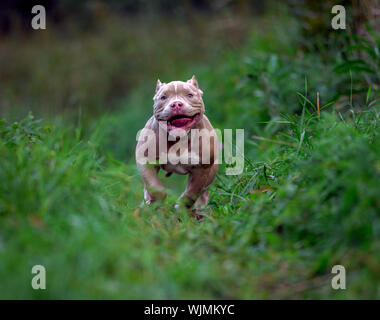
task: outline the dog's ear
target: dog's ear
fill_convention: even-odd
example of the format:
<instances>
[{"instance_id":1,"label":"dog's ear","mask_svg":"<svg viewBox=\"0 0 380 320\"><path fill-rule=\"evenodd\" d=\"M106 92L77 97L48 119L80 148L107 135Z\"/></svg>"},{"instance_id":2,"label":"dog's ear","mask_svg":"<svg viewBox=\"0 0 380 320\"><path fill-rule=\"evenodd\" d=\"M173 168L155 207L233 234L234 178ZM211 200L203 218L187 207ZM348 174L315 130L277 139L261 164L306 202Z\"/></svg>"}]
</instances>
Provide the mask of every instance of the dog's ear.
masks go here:
<instances>
[{"instance_id":1,"label":"dog's ear","mask_svg":"<svg viewBox=\"0 0 380 320\"><path fill-rule=\"evenodd\" d=\"M193 76L189 81L188 79L187 83L191 84L197 88L201 96L203 95L203 91L200 89L199 88L195 75L193 75Z\"/></svg>"},{"instance_id":2,"label":"dog's ear","mask_svg":"<svg viewBox=\"0 0 380 320\"><path fill-rule=\"evenodd\" d=\"M156 92L158 92L158 90L166 83L162 83L159 78L157 81L156 88Z\"/></svg>"},{"instance_id":3,"label":"dog's ear","mask_svg":"<svg viewBox=\"0 0 380 320\"><path fill-rule=\"evenodd\" d=\"M186 82L190 84L191 84L197 88L199 88L198 85L195 75L193 75L191 79Z\"/></svg>"}]
</instances>

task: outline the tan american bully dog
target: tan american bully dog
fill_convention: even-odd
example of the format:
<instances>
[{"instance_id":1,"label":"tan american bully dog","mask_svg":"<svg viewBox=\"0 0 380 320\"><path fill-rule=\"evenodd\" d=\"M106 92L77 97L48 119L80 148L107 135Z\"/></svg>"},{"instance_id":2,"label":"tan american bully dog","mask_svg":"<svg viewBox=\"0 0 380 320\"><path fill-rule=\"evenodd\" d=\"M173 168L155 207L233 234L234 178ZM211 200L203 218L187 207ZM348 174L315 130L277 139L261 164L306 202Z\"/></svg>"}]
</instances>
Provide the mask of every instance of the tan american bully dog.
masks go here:
<instances>
[{"instance_id":1,"label":"tan american bully dog","mask_svg":"<svg viewBox=\"0 0 380 320\"><path fill-rule=\"evenodd\" d=\"M158 80L155 94L153 99L154 103L154 110L153 115L148 121L139 136L136 151L137 166L144 182L144 199L147 204L166 197L165 188L157 176L160 169L166 170L166 177L174 173L189 176L187 187L179 199L179 204L183 204L186 208L191 209L196 218L200 218L199 210L208 204L209 194L207 188L215 178L218 169L217 158L217 136L210 122L206 116L202 97L203 93L199 88L194 75L188 82L174 81L165 84ZM149 159L144 163L140 158Z\"/></svg>"}]
</instances>

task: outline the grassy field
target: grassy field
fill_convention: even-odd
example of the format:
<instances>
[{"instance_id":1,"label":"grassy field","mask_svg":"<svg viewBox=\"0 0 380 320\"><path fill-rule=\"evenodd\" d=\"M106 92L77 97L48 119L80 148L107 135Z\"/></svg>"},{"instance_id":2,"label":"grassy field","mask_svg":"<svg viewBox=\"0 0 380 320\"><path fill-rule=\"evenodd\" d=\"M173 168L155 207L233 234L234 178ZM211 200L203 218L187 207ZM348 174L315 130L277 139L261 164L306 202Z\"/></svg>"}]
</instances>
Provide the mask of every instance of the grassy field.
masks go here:
<instances>
[{"instance_id":1,"label":"grassy field","mask_svg":"<svg viewBox=\"0 0 380 320\"><path fill-rule=\"evenodd\" d=\"M211 189L211 200L204 219L198 222L186 213L174 211L175 201L185 183L184 177L165 178L169 191L169 198L150 207L142 206L142 184L133 160L137 130L143 127L152 110L153 83L142 83L131 92L122 107L111 113L88 120L78 117L75 124L59 119L39 120L30 115L17 122L0 121L0 278L0 298L35 299L117 298L122 299L229 299L380 298L380 180L379 103L379 34L373 34L375 42L338 35L318 48L300 45L300 26L289 19L279 17L278 26L252 33L245 45L227 50L203 65L199 63L176 73L183 81L195 73L203 90L207 115L216 128L245 129L245 167L242 175L226 176L222 165ZM47 290L32 290L31 285L31 267L37 264L45 265L47 275ZM344 265L347 273L347 290L331 289L332 265ZM357 51L361 52L360 58L353 58Z\"/></svg>"}]
</instances>

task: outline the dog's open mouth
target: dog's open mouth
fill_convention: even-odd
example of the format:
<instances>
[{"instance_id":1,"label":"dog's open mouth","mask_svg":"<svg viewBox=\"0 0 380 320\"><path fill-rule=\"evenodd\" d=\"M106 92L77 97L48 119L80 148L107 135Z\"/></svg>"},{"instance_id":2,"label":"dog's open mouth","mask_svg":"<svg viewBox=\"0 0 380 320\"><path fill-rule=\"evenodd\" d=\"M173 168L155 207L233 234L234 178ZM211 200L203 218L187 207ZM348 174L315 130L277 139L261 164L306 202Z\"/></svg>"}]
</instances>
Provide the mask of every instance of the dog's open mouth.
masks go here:
<instances>
[{"instance_id":1,"label":"dog's open mouth","mask_svg":"<svg viewBox=\"0 0 380 320\"><path fill-rule=\"evenodd\" d=\"M185 129L185 130L191 127L198 121L200 114L201 113L198 113L192 116L182 115L176 115L172 117L168 120L168 128L171 129L178 128Z\"/></svg>"}]
</instances>

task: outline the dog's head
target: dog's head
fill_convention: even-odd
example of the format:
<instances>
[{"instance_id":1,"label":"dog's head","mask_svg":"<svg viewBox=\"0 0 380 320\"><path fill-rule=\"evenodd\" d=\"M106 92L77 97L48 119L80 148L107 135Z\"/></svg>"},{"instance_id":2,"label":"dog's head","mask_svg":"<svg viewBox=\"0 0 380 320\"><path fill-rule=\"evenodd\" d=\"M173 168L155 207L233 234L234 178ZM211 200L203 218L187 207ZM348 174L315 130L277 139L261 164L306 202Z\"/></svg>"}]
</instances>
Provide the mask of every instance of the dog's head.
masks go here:
<instances>
[{"instance_id":1,"label":"dog's head","mask_svg":"<svg viewBox=\"0 0 380 320\"><path fill-rule=\"evenodd\" d=\"M191 79L186 82L178 81L173 81L166 84L158 80L157 83L156 92L153 99L154 101L154 115L159 124L166 123L166 128L169 132L174 129L182 129L187 131L194 127L201 119L204 113L204 104L202 98L203 93L199 88L195 75Z\"/></svg>"}]
</instances>

